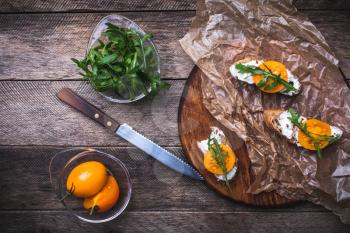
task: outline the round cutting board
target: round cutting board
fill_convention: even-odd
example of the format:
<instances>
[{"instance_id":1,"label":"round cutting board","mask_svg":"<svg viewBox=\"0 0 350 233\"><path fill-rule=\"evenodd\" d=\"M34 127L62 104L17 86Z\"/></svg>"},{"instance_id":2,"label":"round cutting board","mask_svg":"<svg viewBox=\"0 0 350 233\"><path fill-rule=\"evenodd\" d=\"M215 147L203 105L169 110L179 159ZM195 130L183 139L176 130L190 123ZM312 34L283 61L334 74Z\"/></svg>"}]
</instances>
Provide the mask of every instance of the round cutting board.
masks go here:
<instances>
[{"instance_id":1,"label":"round cutting board","mask_svg":"<svg viewBox=\"0 0 350 233\"><path fill-rule=\"evenodd\" d=\"M216 191L231 199L248 204L264 206L271 206L285 204L295 202L294 200L290 200L283 197L274 192L264 192L257 195L253 195L247 192L248 189L254 178L250 169L250 160L244 142L240 139L234 133L223 126L210 114L202 103L201 82L201 70L195 66L190 75L183 92L180 104L178 120L179 122L179 133L182 146L185 154L192 164L204 178L207 184ZM203 163L203 155L197 146L197 142L205 139L210 135L212 125L220 128L225 134L238 158L238 168L236 176L230 181L231 193L223 181L217 181L216 177L205 169Z\"/></svg>"}]
</instances>

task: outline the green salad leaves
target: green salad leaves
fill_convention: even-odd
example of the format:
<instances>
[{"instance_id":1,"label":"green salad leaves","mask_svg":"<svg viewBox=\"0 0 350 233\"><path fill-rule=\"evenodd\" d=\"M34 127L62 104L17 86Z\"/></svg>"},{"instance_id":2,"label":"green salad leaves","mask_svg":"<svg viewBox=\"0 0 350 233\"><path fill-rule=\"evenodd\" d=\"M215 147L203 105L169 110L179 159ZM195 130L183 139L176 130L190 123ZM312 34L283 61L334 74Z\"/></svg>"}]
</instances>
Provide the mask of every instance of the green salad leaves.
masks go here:
<instances>
[{"instance_id":1,"label":"green salad leaves","mask_svg":"<svg viewBox=\"0 0 350 233\"><path fill-rule=\"evenodd\" d=\"M147 41L151 38L150 34L141 35L133 29L127 29L118 27L110 23L107 23L107 30L102 33L102 37L98 41L98 45L90 50L86 57L81 60L71 58L83 72L81 74L85 80L88 80L93 87L99 92L103 92L112 90L119 97L132 100L137 96L143 93L146 95L150 92L155 92L160 89L169 88L170 84L161 80L157 66L157 60L154 47Z\"/></svg>"}]
</instances>

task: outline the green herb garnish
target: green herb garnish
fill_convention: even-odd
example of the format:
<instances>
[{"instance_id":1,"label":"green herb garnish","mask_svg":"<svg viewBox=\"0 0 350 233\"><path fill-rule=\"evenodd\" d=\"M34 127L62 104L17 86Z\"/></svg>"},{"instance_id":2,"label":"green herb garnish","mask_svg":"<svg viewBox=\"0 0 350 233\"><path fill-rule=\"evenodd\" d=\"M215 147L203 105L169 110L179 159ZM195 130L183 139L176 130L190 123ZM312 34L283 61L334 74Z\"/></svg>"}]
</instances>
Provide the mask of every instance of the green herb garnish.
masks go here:
<instances>
[{"instance_id":1,"label":"green herb garnish","mask_svg":"<svg viewBox=\"0 0 350 233\"><path fill-rule=\"evenodd\" d=\"M228 171L227 171L225 158L228 156L227 152L223 152L216 138L214 138L212 139L209 135L208 140L208 149L210 152L212 157L218 165L223 172L225 183L228 188L230 192L232 192L227 178Z\"/></svg>"},{"instance_id":2,"label":"green herb garnish","mask_svg":"<svg viewBox=\"0 0 350 233\"><path fill-rule=\"evenodd\" d=\"M269 67L263 63L263 65L269 70L267 71L266 71L262 69L257 66L251 65L236 64L235 68L237 69L239 73L248 73L252 75L261 75L263 76L262 80L256 85L260 88L267 84L268 80L272 80L273 81L262 89L266 90L270 90L274 88L278 85L280 84L284 86L284 88L283 92L297 92L297 90L293 85L288 82L284 80L278 75L273 74Z\"/></svg>"},{"instance_id":3,"label":"green herb garnish","mask_svg":"<svg viewBox=\"0 0 350 233\"><path fill-rule=\"evenodd\" d=\"M107 30L102 33L102 37L98 41L98 45L90 50L86 57L82 60L72 59L83 72L81 74L86 81L87 79L97 91L102 92L112 90L119 96L123 98L132 100L137 96L143 93L148 94L150 88L152 92L171 86L166 82L160 80L160 76L157 70L157 62L154 48L147 41L151 38L150 34L141 35L133 29L120 28L110 23L107 23Z\"/></svg>"},{"instance_id":4,"label":"green herb garnish","mask_svg":"<svg viewBox=\"0 0 350 233\"><path fill-rule=\"evenodd\" d=\"M311 141L316 149L316 154L318 157L322 157L320 145L321 141L326 141L330 144L338 140L339 140L340 136L331 136L316 134L311 132L307 130L307 125L301 121L301 117L299 115L294 109L290 108L289 108L288 112L290 113L291 117L288 118L291 122L303 132L306 136L310 138Z\"/></svg>"}]
</instances>

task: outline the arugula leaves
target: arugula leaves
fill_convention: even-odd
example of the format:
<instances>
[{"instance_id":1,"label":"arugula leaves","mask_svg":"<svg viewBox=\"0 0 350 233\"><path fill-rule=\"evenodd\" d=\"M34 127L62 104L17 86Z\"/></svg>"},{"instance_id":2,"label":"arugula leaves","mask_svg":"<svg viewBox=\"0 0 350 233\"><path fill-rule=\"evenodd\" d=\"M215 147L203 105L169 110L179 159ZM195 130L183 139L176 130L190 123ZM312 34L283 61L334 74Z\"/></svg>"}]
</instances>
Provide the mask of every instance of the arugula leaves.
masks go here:
<instances>
[{"instance_id":1,"label":"arugula leaves","mask_svg":"<svg viewBox=\"0 0 350 233\"><path fill-rule=\"evenodd\" d=\"M150 88L152 92L156 92L160 89L167 89L171 85L161 80L157 68L157 63L154 48L146 42L152 37L150 34L141 35L133 29L127 29L118 27L110 23L107 23L107 30L102 33L102 37L98 41L98 45L90 50L86 57L80 60L74 58L70 59L82 70L81 74L84 80L87 80L98 92L104 92L108 90L112 90L119 96L123 98L132 100L141 93L148 94Z\"/></svg>"},{"instance_id":2,"label":"arugula leaves","mask_svg":"<svg viewBox=\"0 0 350 233\"><path fill-rule=\"evenodd\" d=\"M231 193L232 191L227 178L228 171L227 171L225 158L227 157L227 151L225 154L222 150L216 138L211 138L209 134L208 141L208 149L210 152L212 157L219 166L222 171L223 170L225 183Z\"/></svg>"},{"instance_id":3,"label":"arugula leaves","mask_svg":"<svg viewBox=\"0 0 350 233\"><path fill-rule=\"evenodd\" d=\"M281 78L280 75L276 75L263 63L265 67L270 71L268 72L262 69L257 66L251 65L236 64L235 67L239 72L240 73L248 73L252 75L262 75L263 79L256 85L261 88L261 87L265 86L263 89L266 90L270 90L274 88L278 85L281 84L286 88L282 91L286 92L290 92L291 91L296 92L297 90L293 85L286 81ZM272 80L272 82L266 86L264 85L266 85L269 80Z\"/></svg>"},{"instance_id":4,"label":"arugula leaves","mask_svg":"<svg viewBox=\"0 0 350 233\"><path fill-rule=\"evenodd\" d=\"M307 125L301 121L301 117L299 115L293 108L289 108L288 111L290 113L291 117L288 118L291 122L303 132L306 136L310 138L313 144L316 149L316 155L321 158L322 156L320 145L321 141L328 141L329 145L330 144L340 139L340 137L338 136L331 136L316 134L308 131L307 129Z\"/></svg>"}]
</instances>

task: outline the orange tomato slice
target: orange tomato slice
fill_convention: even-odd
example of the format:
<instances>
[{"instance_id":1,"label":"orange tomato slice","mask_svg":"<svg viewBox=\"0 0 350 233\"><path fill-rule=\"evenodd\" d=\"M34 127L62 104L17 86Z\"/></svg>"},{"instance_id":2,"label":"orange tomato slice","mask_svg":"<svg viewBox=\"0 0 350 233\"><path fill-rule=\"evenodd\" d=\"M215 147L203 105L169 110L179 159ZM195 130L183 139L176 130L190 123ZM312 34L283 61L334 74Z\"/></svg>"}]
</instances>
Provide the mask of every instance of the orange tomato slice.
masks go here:
<instances>
[{"instance_id":1,"label":"orange tomato slice","mask_svg":"<svg viewBox=\"0 0 350 233\"><path fill-rule=\"evenodd\" d=\"M286 68L282 63L275 61L265 61L258 67L268 72L272 71L271 72L276 75L280 75L280 78L288 82L288 76ZM281 91L285 89L284 85L280 84L279 84L273 88L268 90L263 90L270 84L274 81L270 78L267 82L266 84L258 88L261 90L268 93L276 93ZM263 75L253 75L253 80L256 85L263 79Z\"/></svg>"},{"instance_id":2,"label":"orange tomato slice","mask_svg":"<svg viewBox=\"0 0 350 233\"><path fill-rule=\"evenodd\" d=\"M307 130L311 133L314 138L320 138L320 134L322 136L331 136L331 130L330 125L324 122L317 119L310 119L305 122ZM307 149L312 150L317 150L314 145L311 139L300 130L298 132L298 139L301 146ZM319 145L321 150L322 149L328 145L330 143L327 141L319 141Z\"/></svg>"},{"instance_id":3,"label":"orange tomato slice","mask_svg":"<svg viewBox=\"0 0 350 233\"><path fill-rule=\"evenodd\" d=\"M224 172L221 168L216 162L216 161L213 157L210 151L209 151L205 154L204 159L204 165L207 170L213 174L222 175L224 174ZM227 154L225 158L226 170L229 171L232 169L236 162L237 158L235 154L229 146L225 144L220 144L220 149L221 147L222 152Z\"/></svg>"}]
</instances>

